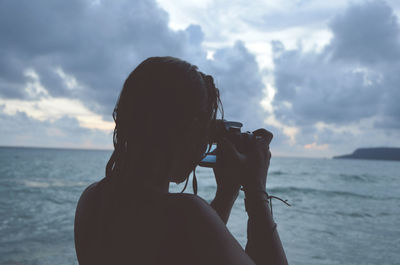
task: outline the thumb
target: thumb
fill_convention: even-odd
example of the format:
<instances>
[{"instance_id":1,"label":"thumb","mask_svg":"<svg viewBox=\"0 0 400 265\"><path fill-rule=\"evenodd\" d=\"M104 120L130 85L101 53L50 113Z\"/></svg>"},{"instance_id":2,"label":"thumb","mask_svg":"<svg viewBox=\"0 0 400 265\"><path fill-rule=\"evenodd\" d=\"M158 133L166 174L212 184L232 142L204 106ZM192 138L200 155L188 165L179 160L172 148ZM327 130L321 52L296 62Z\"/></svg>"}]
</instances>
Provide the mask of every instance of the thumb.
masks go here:
<instances>
[{"instance_id":1,"label":"thumb","mask_svg":"<svg viewBox=\"0 0 400 265\"><path fill-rule=\"evenodd\" d=\"M268 145L269 145L272 140L273 136L274 135L270 132L262 128L261 128L259 129L258 129L254 131L253 132L254 135L260 137L261 137L265 140Z\"/></svg>"}]
</instances>

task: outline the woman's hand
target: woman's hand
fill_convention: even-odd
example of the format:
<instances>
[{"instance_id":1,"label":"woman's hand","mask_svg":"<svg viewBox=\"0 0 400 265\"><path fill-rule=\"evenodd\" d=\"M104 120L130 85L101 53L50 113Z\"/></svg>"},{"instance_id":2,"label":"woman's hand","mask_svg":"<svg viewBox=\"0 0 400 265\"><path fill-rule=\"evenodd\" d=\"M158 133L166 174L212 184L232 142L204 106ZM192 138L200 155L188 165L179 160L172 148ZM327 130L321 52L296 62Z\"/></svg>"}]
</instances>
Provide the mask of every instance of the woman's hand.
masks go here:
<instances>
[{"instance_id":1,"label":"woman's hand","mask_svg":"<svg viewBox=\"0 0 400 265\"><path fill-rule=\"evenodd\" d=\"M268 169L270 164L271 154L269 149L269 145L273 137L272 133L264 129L258 129L252 133L256 136L256 140L251 142L247 150L246 154L246 160L243 171L246 173L242 176L241 183L247 195L248 192L262 192L266 191L266 186Z\"/></svg>"},{"instance_id":2,"label":"woman's hand","mask_svg":"<svg viewBox=\"0 0 400 265\"><path fill-rule=\"evenodd\" d=\"M214 170L217 184L217 193L220 192L226 194L233 194L237 193L242 185L245 191L265 191L266 187L267 176L271 154L269 149L269 145L273 137L272 133L264 129L259 129L253 132L256 137L255 141L249 142L245 152L244 153L240 153L231 141L225 138L219 144L217 150L217 166Z\"/></svg>"},{"instance_id":3,"label":"woman's hand","mask_svg":"<svg viewBox=\"0 0 400 265\"><path fill-rule=\"evenodd\" d=\"M228 139L224 138L218 143L217 150L217 163L215 168L213 169L216 180L217 186L217 196L219 195L235 197L236 198L240 189L241 183L240 179L242 174L241 170L238 170L238 166L244 164L245 156L239 152L233 144Z\"/></svg>"},{"instance_id":4,"label":"woman's hand","mask_svg":"<svg viewBox=\"0 0 400 265\"><path fill-rule=\"evenodd\" d=\"M217 151L217 164L214 170L217 186L217 190L216 195L211 205L216 211L224 222L227 223L232 207L239 193L240 186L243 185L247 197L253 197L265 195L261 191L265 191L266 177L269 165L269 160L271 156L269 150L269 143L272 138L272 134L264 129L260 129L254 132L254 136L258 136L259 140L256 140L250 143L245 153L239 152L232 142L225 138L218 144Z\"/></svg>"},{"instance_id":5,"label":"woman's hand","mask_svg":"<svg viewBox=\"0 0 400 265\"><path fill-rule=\"evenodd\" d=\"M214 174L216 179L217 185L217 190L216 195L214 199L211 203L211 205L215 210L225 224L226 224L229 218L231 210L236 199L239 193L240 187L241 186L240 179L241 173L235 170L237 168L232 165L243 164L244 156L238 152L234 145L227 139L223 139L222 141L218 143L217 152L217 164L214 170Z\"/></svg>"}]
</instances>

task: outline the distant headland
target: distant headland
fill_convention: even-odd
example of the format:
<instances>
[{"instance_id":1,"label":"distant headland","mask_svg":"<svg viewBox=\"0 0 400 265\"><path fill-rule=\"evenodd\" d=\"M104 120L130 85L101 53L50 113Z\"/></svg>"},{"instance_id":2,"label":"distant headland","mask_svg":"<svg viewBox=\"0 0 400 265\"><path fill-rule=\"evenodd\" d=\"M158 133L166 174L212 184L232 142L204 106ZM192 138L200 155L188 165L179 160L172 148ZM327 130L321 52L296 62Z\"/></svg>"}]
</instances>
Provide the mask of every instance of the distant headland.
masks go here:
<instances>
[{"instance_id":1,"label":"distant headland","mask_svg":"<svg viewBox=\"0 0 400 265\"><path fill-rule=\"evenodd\" d=\"M362 159L383 160L389 160L400 161L400 148L379 147L377 148L360 148L355 150L352 154L339 156L335 156L332 158L337 159Z\"/></svg>"}]
</instances>

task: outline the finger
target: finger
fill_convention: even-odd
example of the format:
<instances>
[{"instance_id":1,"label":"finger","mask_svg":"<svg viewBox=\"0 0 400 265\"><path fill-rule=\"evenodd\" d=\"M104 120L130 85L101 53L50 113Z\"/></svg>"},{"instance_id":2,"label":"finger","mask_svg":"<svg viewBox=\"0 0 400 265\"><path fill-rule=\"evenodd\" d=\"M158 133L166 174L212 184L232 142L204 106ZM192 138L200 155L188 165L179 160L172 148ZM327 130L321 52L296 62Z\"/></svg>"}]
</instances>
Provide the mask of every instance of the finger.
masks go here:
<instances>
[{"instance_id":1,"label":"finger","mask_svg":"<svg viewBox=\"0 0 400 265\"><path fill-rule=\"evenodd\" d=\"M265 156L268 156L270 151L270 150L269 146L264 139L262 140L258 140L257 142L257 146L259 146L259 150L262 151Z\"/></svg>"},{"instance_id":2,"label":"finger","mask_svg":"<svg viewBox=\"0 0 400 265\"><path fill-rule=\"evenodd\" d=\"M273 134L269 131L268 131L265 129L261 128L256 130L252 133L256 136L260 136L265 140L268 145L269 145L272 140L273 136Z\"/></svg>"}]
</instances>

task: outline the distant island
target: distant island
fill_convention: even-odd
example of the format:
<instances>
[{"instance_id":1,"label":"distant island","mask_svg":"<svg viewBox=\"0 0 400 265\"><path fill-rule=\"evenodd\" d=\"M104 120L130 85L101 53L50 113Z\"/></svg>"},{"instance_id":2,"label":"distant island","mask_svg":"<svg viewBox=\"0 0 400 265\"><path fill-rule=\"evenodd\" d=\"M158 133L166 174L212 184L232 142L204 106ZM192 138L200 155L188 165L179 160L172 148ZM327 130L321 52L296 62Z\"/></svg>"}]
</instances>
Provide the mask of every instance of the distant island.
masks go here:
<instances>
[{"instance_id":1,"label":"distant island","mask_svg":"<svg viewBox=\"0 0 400 265\"><path fill-rule=\"evenodd\" d=\"M337 159L362 159L383 160L389 160L400 161L400 148L399 148L377 147L379 148L360 148L355 150L352 154L339 156L335 156L332 158Z\"/></svg>"}]
</instances>

